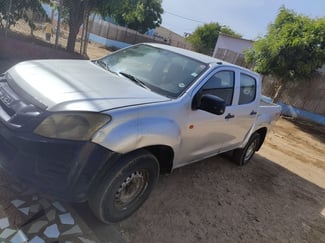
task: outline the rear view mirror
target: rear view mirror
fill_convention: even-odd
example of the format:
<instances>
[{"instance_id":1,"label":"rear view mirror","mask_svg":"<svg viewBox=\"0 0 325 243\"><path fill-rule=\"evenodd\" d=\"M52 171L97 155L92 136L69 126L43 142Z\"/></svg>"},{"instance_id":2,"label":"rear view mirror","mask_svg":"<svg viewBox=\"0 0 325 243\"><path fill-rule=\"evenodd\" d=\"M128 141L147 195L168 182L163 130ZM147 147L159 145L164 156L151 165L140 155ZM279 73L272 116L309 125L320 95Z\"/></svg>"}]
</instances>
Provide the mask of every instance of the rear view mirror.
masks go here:
<instances>
[{"instance_id":1,"label":"rear view mirror","mask_svg":"<svg viewBox=\"0 0 325 243\"><path fill-rule=\"evenodd\" d=\"M216 96L209 94L206 94L202 95L196 103L198 104L194 107L192 108L203 110L213 114L220 115L224 114L226 105L224 100Z\"/></svg>"}]
</instances>

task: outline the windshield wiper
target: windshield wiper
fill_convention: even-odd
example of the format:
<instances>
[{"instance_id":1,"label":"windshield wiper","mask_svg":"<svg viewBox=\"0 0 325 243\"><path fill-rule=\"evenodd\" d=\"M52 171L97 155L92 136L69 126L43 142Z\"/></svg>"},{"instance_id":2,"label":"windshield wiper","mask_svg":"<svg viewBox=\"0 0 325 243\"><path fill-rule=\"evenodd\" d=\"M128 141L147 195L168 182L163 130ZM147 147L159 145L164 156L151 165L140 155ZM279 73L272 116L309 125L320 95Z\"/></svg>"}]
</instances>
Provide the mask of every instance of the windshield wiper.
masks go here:
<instances>
[{"instance_id":1,"label":"windshield wiper","mask_svg":"<svg viewBox=\"0 0 325 243\"><path fill-rule=\"evenodd\" d=\"M120 72L118 73L126 77L137 84L144 88L148 89L147 85L141 80L138 78L130 74L124 72Z\"/></svg>"}]
</instances>

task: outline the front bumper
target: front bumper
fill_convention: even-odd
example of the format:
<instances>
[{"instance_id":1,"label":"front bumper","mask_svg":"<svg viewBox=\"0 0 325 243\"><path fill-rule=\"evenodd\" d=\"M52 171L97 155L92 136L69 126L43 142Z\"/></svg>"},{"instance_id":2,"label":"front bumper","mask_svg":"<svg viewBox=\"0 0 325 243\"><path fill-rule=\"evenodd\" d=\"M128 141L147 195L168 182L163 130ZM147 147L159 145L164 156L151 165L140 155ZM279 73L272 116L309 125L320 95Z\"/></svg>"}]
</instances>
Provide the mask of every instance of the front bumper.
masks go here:
<instances>
[{"instance_id":1,"label":"front bumper","mask_svg":"<svg viewBox=\"0 0 325 243\"><path fill-rule=\"evenodd\" d=\"M90 142L71 141L54 139L49 139L26 132L22 132L14 129L9 128L0 121L0 165L22 182L33 187L46 194L65 200L77 202L87 200L88 192L94 180L99 173L107 163L111 164L119 158L118 154L107 149L97 144Z\"/></svg>"}]
</instances>

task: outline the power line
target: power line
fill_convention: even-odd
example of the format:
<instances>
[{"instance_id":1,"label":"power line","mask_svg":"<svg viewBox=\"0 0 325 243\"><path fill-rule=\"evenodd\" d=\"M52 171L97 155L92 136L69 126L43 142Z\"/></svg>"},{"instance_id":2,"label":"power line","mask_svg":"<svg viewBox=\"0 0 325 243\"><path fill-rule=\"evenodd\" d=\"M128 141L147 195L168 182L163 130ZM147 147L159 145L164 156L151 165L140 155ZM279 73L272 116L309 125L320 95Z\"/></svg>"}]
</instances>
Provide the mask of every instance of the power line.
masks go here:
<instances>
[{"instance_id":1,"label":"power line","mask_svg":"<svg viewBox=\"0 0 325 243\"><path fill-rule=\"evenodd\" d=\"M205 22L198 20L193 19L182 16L174 13L172 13L168 11L164 11L164 13L166 13L180 18L195 22L199 23L203 23L204 25Z\"/></svg>"}]
</instances>

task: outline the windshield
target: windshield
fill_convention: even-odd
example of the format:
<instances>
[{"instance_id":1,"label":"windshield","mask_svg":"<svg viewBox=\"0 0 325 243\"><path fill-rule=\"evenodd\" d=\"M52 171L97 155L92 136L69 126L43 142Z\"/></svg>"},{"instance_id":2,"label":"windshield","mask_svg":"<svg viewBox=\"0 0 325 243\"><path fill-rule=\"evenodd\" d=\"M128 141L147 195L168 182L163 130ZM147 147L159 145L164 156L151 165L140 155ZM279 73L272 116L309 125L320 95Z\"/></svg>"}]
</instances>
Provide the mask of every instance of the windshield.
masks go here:
<instances>
[{"instance_id":1,"label":"windshield","mask_svg":"<svg viewBox=\"0 0 325 243\"><path fill-rule=\"evenodd\" d=\"M194 80L206 69L207 65L198 61L182 55L169 51L147 45L141 44L115 52L97 61L99 65L110 71L127 77L133 81L137 81L141 86L145 86L155 92L170 97L175 98L185 91Z\"/></svg>"}]
</instances>

